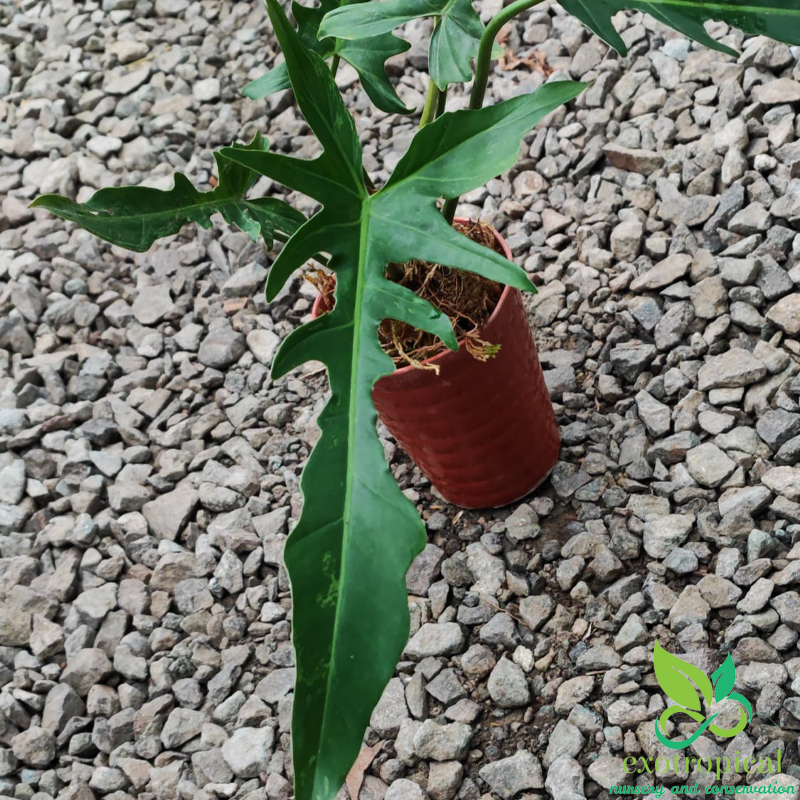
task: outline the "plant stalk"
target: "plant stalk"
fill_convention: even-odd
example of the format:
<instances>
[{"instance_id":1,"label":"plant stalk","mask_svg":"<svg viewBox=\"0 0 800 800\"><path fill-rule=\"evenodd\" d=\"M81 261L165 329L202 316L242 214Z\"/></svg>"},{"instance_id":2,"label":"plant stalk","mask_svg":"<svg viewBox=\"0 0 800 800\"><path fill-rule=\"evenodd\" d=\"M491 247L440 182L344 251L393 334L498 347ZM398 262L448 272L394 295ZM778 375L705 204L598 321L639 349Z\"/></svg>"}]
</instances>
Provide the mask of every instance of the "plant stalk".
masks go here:
<instances>
[{"instance_id":1,"label":"plant stalk","mask_svg":"<svg viewBox=\"0 0 800 800\"><path fill-rule=\"evenodd\" d=\"M478 55L476 61L476 71L470 98L469 109L478 109L482 107L487 86L494 42L504 25L514 17L526 10L538 4L543 0L517 0L505 8L489 22L481 38Z\"/></svg>"},{"instance_id":2,"label":"plant stalk","mask_svg":"<svg viewBox=\"0 0 800 800\"><path fill-rule=\"evenodd\" d=\"M482 107L487 87L494 43L503 26L513 18L524 11L539 4L543 0L517 0L504 8L495 18L487 25L481 38L478 55L476 61L476 70L470 97L469 109L476 110ZM452 224L459 198L455 197L447 201L443 208L443 213L448 222Z\"/></svg>"},{"instance_id":3,"label":"plant stalk","mask_svg":"<svg viewBox=\"0 0 800 800\"><path fill-rule=\"evenodd\" d=\"M435 116L437 118L443 114L446 110L447 92L447 85L444 90L441 90L438 98Z\"/></svg>"},{"instance_id":4,"label":"plant stalk","mask_svg":"<svg viewBox=\"0 0 800 800\"><path fill-rule=\"evenodd\" d=\"M425 103L419 125L420 129L435 119L438 105L442 93L431 78L429 81Z\"/></svg>"}]
</instances>

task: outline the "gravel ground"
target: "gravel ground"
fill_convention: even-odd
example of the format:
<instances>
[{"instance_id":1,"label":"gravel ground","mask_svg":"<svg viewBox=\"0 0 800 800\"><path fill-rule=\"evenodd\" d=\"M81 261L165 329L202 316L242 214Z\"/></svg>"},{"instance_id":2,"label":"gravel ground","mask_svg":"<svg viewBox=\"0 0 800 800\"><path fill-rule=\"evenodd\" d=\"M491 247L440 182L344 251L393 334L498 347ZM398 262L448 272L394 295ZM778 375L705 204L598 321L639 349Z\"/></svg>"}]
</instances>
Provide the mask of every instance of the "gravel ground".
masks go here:
<instances>
[{"instance_id":1,"label":"gravel ground","mask_svg":"<svg viewBox=\"0 0 800 800\"><path fill-rule=\"evenodd\" d=\"M414 635L367 733L377 748L358 800L605 798L614 783L714 783L695 766L689 778L625 775L623 758L676 754L655 742L653 723L667 703L652 673L654 640L710 675L732 651L738 688L752 703L756 719L733 740L705 734L684 754L782 756L783 782L800 786L800 410L800 67L797 50L718 28L713 33L743 51L739 60L697 48L637 13L618 19L632 53L622 60L552 4L516 23L507 39L513 54L541 66L496 70L490 92L498 100L539 86L547 74L595 80L579 101L528 135L518 167L467 197L462 211L497 225L541 290L529 306L565 444L552 480L524 504L488 513L464 512L443 502L388 438L395 474L426 520L430 543L408 576ZM86 198L100 186L143 182L166 189L176 168L207 189L214 169L210 148L263 131L277 149L311 156L316 145L286 95L252 103L238 92L275 54L261 5L204 0L18 0L0 6L0 538L0 796L25 800L290 798L289 728L293 671L288 584L281 566L281 547L301 504L297 478L317 434L313 422L325 398L324 373L314 364L273 385L267 371L277 345L310 311L312 288L299 279L269 308L262 298L268 255L238 231L187 231L136 257L26 205L40 191ZM338 75L364 138L367 167L382 180L415 131L415 121L376 113L344 67ZM389 65L405 102L421 107L425 56L420 27L406 31L415 46ZM718 708L731 728L738 713L730 702Z\"/></svg>"}]
</instances>

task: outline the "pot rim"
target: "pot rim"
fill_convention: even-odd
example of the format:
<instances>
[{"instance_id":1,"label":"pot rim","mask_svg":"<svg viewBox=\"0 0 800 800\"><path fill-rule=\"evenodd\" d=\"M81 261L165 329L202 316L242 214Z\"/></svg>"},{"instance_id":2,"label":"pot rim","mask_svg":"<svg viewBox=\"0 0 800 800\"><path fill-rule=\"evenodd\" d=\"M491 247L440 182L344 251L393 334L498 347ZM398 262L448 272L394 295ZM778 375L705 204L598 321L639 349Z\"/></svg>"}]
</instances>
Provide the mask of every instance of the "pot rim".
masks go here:
<instances>
[{"instance_id":1,"label":"pot rim","mask_svg":"<svg viewBox=\"0 0 800 800\"><path fill-rule=\"evenodd\" d=\"M483 327L487 326L496 319L507 302L512 293L517 290L506 284L495 308ZM447 356L453 356L460 351L463 338L459 342L459 351L451 351L449 348L420 362L422 365L436 364ZM501 246L504 255L508 260L513 262L513 255L506 241L498 231L493 226L489 225L494 236ZM396 367L392 375L415 373L419 371L419 367L410 366ZM316 317L322 300L322 293L315 300L312 311ZM455 217L454 222L469 224L481 221L460 217Z\"/></svg>"}]
</instances>

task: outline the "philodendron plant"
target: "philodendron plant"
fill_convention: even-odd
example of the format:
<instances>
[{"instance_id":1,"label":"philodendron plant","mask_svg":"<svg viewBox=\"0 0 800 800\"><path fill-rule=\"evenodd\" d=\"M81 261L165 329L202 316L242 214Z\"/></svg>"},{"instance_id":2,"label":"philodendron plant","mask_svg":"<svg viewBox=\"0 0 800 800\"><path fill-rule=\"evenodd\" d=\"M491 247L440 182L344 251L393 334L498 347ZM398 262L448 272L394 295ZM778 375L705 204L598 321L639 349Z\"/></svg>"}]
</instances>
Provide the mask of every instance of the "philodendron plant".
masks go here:
<instances>
[{"instance_id":1,"label":"philodendron plant","mask_svg":"<svg viewBox=\"0 0 800 800\"><path fill-rule=\"evenodd\" d=\"M277 378L311 358L326 363L332 394L318 421L322 433L301 479L305 506L283 554L293 593L293 636L297 665L292 738L296 800L333 800L357 754L370 716L408 639L409 617L404 577L413 559L425 546L425 530L414 508L392 479L378 436L371 392L376 381L393 370L393 360L382 350L377 333L383 319L396 319L438 337L450 350L459 347L449 319L429 303L386 277L387 265L416 259L464 270L519 289L534 290L522 269L456 231L450 223L458 196L513 167L523 136L550 112L580 94L583 84L553 81L534 92L482 109L496 37L504 23L541 0L516 0L484 27L469 0L389 0L348 4L325 0L316 8L293 5L294 27L276 0L267 0L268 11L285 60L244 90L251 98L291 87L300 110L322 146L322 155L309 161L269 151L268 141L259 135L248 145L232 145L217 152L218 186L200 193L179 173L171 190L130 187L102 189L81 205L59 196L41 196L34 203L119 246L142 252L158 238L175 234L189 221L209 228L214 212L271 248L274 239L284 243L270 270L265 293L272 301L291 276L311 259L324 263L336 276L334 309L293 331L276 354L272 372ZM429 89L418 132L386 184L376 188L364 169L358 134L333 79L341 58L354 66L370 99L385 112L409 113L386 76L384 60L409 48L392 30L418 17L433 17ZM710 38L703 23L716 20L791 43L800 43L800 11L792 0L561 0L562 6L623 55L627 49L612 24L612 15L623 9L642 9L689 37L729 54L734 51ZM318 201L321 208L308 219L277 197L250 199L246 195L261 175ZM469 110L445 112L446 90L450 83L470 80L475 63Z\"/></svg>"}]
</instances>

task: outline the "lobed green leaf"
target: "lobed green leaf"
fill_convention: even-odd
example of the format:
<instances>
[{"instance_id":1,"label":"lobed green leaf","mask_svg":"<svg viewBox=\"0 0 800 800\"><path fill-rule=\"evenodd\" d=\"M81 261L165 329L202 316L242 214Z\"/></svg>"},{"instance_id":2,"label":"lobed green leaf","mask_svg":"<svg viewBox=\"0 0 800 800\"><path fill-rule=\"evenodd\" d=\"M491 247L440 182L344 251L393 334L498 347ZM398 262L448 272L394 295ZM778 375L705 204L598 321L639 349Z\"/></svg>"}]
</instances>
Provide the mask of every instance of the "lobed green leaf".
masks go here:
<instances>
[{"instance_id":1,"label":"lobed green leaf","mask_svg":"<svg viewBox=\"0 0 800 800\"><path fill-rule=\"evenodd\" d=\"M436 22L430 43L429 66L431 78L441 90L451 83L468 81L471 77L470 62L477 54L483 27L479 17L472 6L471 0L384 0L380 1L341 6L327 13L323 19L319 29L320 38L335 37L346 40L356 40L384 34L414 19L432 16Z\"/></svg>"},{"instance_id":2,"label":"lobed green leaf","mask_svg":"<svg viewBox=\"0 0 800 800\"><path fill-rule=\"evenodd\" d=\"M438 198L455 196L490 179L514 163L523 135L552 109L579 93L581 84L552 84L537 93L482 110L447 114L418 133L387 186L373 195L364 187L357 133L320 55L305 47L275 0L267 4L301 111L324 148L320 157L304 162L268 153L224 148L222 156L258 173L303 189L323 207L289 239L270 270L266 295L273 298L291 274L315 254L324 251L337 278L334 310L291 333L279 350L272 369L275 378L311 358L326 363L332 395L319 420L321 435L302 476L304 503L301 518L287 540L284 557L293 592L293 637L297 665L292 736L296 800L333 800L359 750L365 728L407 640L409 626L405 574L414 557L425 546L425 528L390 474L376 431L376 416L371 395L375 382L394 368L378 341L377 330L384 318L398 319L437 336L452 349L458 345L449 320L433 306L385 277L386 265L418 258L463 269L524 289L533 288L522 269L452 229L437 208Z\"/></svg>"},{"instance_id":3,"label":"lobed green leaf","mask_svg":"<svg viewBox=\"0 0 800 800\"><path fill-rule=\"evenodd\" d=\"M305 46L325 59L334 56L339 56L353 67L358 74L365 91L377 108L388 113L410 114L412 109L406 107L398 96L386 73L385 62L390 58L410 49L410 43L387 33L363 38L353 42L338 38L319 38L318 29L325 13L337 7L337 3L327 0L318 7L310 8L293 1L292 9L297 25L297 34ZM257 100L276 92L290 88L291 84L285 64L280 64L250 83L242 90L245 96Z\"/></svg>"},{"instance_id":4,"label":"lobed green leaf","mask_svg":"<svg viewBox=\"0 0 800 800\"><path fill-rule=\"evenodd\" d=\"M245 196L259 176L242 165L230 160L217 157L219 185L209 192L199 192L182 173L175 173L173 189L167 190L134 186L107 188L96 191L87 202L80 204L59 195L43 195L34 200L32 207L44 208L62 218L75 223L102 239L124 248L139 252L146 252L156 239L178 233L185 224L193 222L204 228L211 228L211 216L218 211L228 223L236 226L255 240L261 235L270 250L275 232L287 235L293 233L306 218L282 200L267 197L248 201ZM250 145L232 148L244 152L265 152L269 144L258 134Z\"/></svg>"},{"instance_id":5,"label":"lobed green leaf","mask_svg":"<svg viewBox=\"0 0 800 800\"><path fill-rule=\"evenodd\" d=\"M647 13L659 21L692 39L713 49L736 56L736 51L710 37L703 24L713 20L724 22L746 33L767 36L778 41L796 45L800 43L800 7L795 0L558 0L565 10L579 19L603 40L623 55L627 55L627 47L613 25L612 16L623 10L639 10Z\"/></svg>"}]
</instances>

